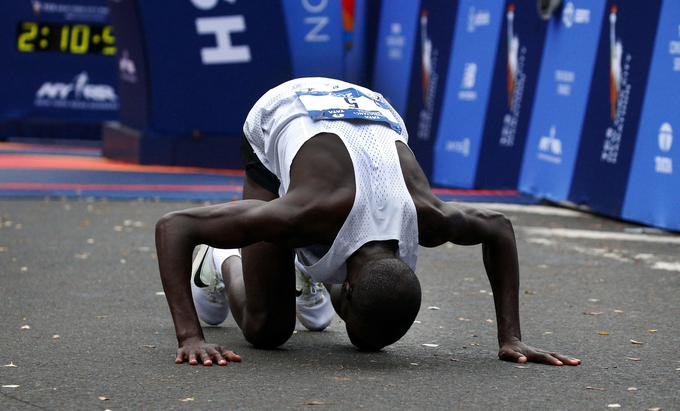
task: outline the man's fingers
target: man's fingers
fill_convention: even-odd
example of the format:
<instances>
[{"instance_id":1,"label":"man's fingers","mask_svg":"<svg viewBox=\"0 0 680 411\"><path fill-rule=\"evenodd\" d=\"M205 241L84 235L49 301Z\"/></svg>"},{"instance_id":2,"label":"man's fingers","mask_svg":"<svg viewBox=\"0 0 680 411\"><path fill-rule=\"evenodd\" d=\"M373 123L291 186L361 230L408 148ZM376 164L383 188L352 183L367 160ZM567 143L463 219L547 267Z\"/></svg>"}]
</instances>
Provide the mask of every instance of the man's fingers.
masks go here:
<instances>
[{"instance_id":1,"label":"man's fingers","mask_svg":"<svg viewBox=\"0 0 680 411\"><path fill-rule=\"evenodd\" d=\"M504 349L499 352L499 357L501 360L519 363L523 363L527 362L527 357L523 354L519 352L512 350Z\"/></svg>"},{"instance_id":2,"label":"man's fingers","mask_svg":"<svg viewBox=\"0 0 680 411\"><path fill-rule=\"evenodd\" d=\"M573 366L580 365L582 360L574 358L566 356L556 353L551 353L552 356L556 358L562 362L566 365L571 365Z\"/></svg>"},{"instance_id":3,"label":"man's fingers","mask_svg":"<svg viewBox=\"0 0 680 411\"><path fill-rule=\"evenodd\" d=\"M183 350L178 348L176 358L175 360L176 364L180 364L184 362L185 354Z\"/></svg>"},{"instance_id":4,"label":"man's fingers","mask_svg":"<svg viewBox=\"0 0 680 411\"><path fill-rule=\"evenodd\" d=\"M559 359L554 357L548 353L536 351L533 351L528 355L528 359L533 362L549 364L550 365L560 366L564 364Z\"/></svg>"},{"instance_id":5,"label":"man's fingers","mask_svg":"<svg viewBox=\"0 0 680 411\"><path fill-rule=\"evenodd\" d=\"M210 356L205 349L203 349L199 351L200 359L202 360L202 364L205 366L212 366L212 360Z\"/></svg>"},{"instance_id":6,"label":"man's fingers","mask_svg":"<svg viewBox=\"0 0 680 411\"><path fill-rule=\"evenodd\" d=\"M241 362L241 357L237 354L232 351L226 350L222 350L222 355L227 361L236 362Z\"/></svg>"},{"instance_id":7,"label":"man's fingers","mask_svg":"<svg viewBox=\"0 0 680 411\"><path fill-rule=\"evenodd\" d=\"M215 363L223 366L227 365L227 362L217 350L213 348L209 348L207 351L210 356Z\"/></svg>"},{"instance_id":8,"label":"man's fingers","mask_svg":"<svg viewBox=\"0 0 680 411\"><path fill-rule=\"evenodd\" d=\"M188 360L190 365L196 365L198 364L197 355L195 352L191 352L189 355L189 360Z\"/></svg>"}]
</instances>

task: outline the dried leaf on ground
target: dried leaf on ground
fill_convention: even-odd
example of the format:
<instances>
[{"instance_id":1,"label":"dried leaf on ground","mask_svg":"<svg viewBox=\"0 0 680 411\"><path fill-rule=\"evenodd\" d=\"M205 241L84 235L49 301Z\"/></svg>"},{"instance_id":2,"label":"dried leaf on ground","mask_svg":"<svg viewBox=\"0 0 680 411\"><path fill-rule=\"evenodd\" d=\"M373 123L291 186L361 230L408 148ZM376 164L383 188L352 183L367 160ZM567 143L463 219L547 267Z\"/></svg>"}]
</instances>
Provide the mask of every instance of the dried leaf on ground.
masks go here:
<instances>
[{"instance_id":1,"label":"dried leaf on ground","mask_svg":"<svg viewBox=\"0 0 680 411\"><path fill-rule=\"evenodd\" d=\"M638 362L636 361L641 361L641 358L635 357L624 357L628 360Z\"/></svg>"},{"instance_id":2,"label":"dried leaf on ground","mask_svg":"<svg viewBox=\"0 0 680 411\"><path fill-rule=\"evenodd\" d=\"M179 399L180 402L190 402L195 400L195 398L193 397L185 397L187 398Z\"/></svg>"},{"instance_id":3,"label":"dried leaf on ground","mask_svg":"<svg viewBox=\"0 0 680 411\"><path fill-rule=\"evenodd\" d=\"M99 396L98 399L102 401L107 401L111 398L109 398L105 396Z\"/></svg>"},{"instance_id":4,"label":"dried leaf on ground","mask_svg":"<svg viewBox=\"0 0 680 411\"><path fill-rule=\"evenodd\" d=\"M595 316L603 314L603 312L599 311L584 311L583 313L584 315Z\"/></svg>"},{"instance_id":5,"label":"dried leaf on ground","mask_svg":"<svg viewBox=\"0 0 680 411\"><path fill-rule=\"evenodd\" d=\"M598 387L588 386L584 387L588 390L602 391L606 391L606 388Z\"/></svg>"},{"instance_id":6,"label":"dried leaf on ground","mask_svg":"<svg viewBox=\"0 0 680 411\"><path fill-rule=\"evenodd\" d=\"M160 296L165 296L165 293L162 291L158 291L160 292L156 292L155 295Z\"/></svg>"},{"instance_id":7,"label":"dried leaf on ground","mask_svg":"<svg viewBox=\"0 0 680 411\"><path fill-rule=\"evenodd\" d=\"M636 391L639 389L636 387L629 387L628 386L627 391L632 392Z\"/></svg>"},{"instance_id":8,"label":"dried leaf on ground","mask_svg":"<svg viewBox=\"0 0 680 411\"><path fill-rule=\"evenodd\" d=\"M612 311L615 313L624 313L624 312L623 310L615 309Z\"/></svg>"},{"instance_id":9,"label":"dried leaf on ground","mask_svg":"<svg viewBox=\"0 0 680 411\"><path fill-rule=\"evenodd\" d=\"M413 366L417 366L420 364L413 362L409 364Z\"/></svg>"},{"instance_id":10,"label":"dried leaf on ground","mask_svg":"<svg viewBox=\"0 0 680 411\"><path fill-rule=\"evenodd\" d=\"M554 333L551 331L546 331L542 334L545 335L551 335Z\"/></svg>"},{"instance_id":11,"label":"dried leaf on ground","mask_svg":"<svg viewBox=\"0 0 680 411\"><path fill-rule=\"evenodd\" d=\"M630 342L635 345L642 345L645 343L643 342L632 339L630 339Z\"/></svg>"},{"instance_id":12,"label":"dried leaf on ground","mask_svg":"<svg viewBox=\"0 0 680 411\"><path fill-rule=\"evenodd\" d=\"M3 365L3 367L14 368L18 367L11 361L9 362L11 363Z\"/></svg>"},{"instance_id":13,"label":"dried leaf on ground","mask_svg":"<svg viewBox=\"0 0 680 411\"><path fill-rule=\"evenodd\" d=\"M620 404L616 403L611 403L613 404L608 404L607 407L610 408L620 408L621 406Z\"/></svg>"},{"instance_id":14,"label":"dried leaf on ground","mask_svg":"<svg viewBox=\"0 0 680 411\"><path fill-rule=\"evenodd\" d=\"M532 290L526 290L524 291L525 295L536 295L536 291Z\"/></svg>"},{"instance_id":15,"label":"dried leaf on ground","mask_svg":"<svg viewBox=\"0 0 680 411\"><path fill-rule=\"evenodd\" d=\"M2 388L16 388L20 387L20 385L10 384L5 384L7 385L2 385Z\"/></svg>"},{"instance_id":16,"label":"dried leaf on ground","mask_svg":"<svg viewBox=\"0 0 680 411\"><path fill-rule=\"evenodd\" d=\"M436 306L430 306L429 305L428 310L440 310L440 308Z\"/></svg>"},{"instance_id":17,"label":"dried leaf on ground","mask_svg":"<svg viewBox=\"0 0 680 411\"><path fill-rule=\"evenodd\" d=\"M421 321L417 320L414 320L414 324L421 324Z\"/></svg>"},{"instance_id":18,"label":"dried leaf on ground","mask_svg":"<svg viewBox=\"0 0 680 411\"><path fill-rule=\"evenodd\" d=\"M594 303L596 303L600 301L599 299L593 298L589 298L588 301Z\"/></svg>"},{"instance_id":19,"label":"dried leaf on ground","mask_svg":"<svg viewBox=\"0 0 680 411\"><path fill-rule=\"evenodd\" d=\"M609 335L609 332L605 331L600 331L599 330L598 335L602 335L605 336Z\"/></svg>"},{"instance_id":20,"label":"dried leaf on ground","mask_svg":"<svg viewBox=\"0 0 680 411\"><path fill-rule=\"evenodd\" d=\"M648 329L647 332L650 333L655 333L659 330L655 329Z\"/></svg>"},{"instance_id":21,"label":"dried leaf on ground","mask_svg":"<svg viewBox=\"0 0 680 411\"><path fill-rule=\"evenodd\" d=\"M470 320L470 319L463 317L457 317L457 320L462 321L469 322Z\"/></svg>"},{"instance_id":22,"label":"dried leaf on ground","mask_svg":"<svg viewBox=\"0 0 680 411\"><path fill-rule=\"evenodd\" d=\"M439 344L425 343L421 344L426 347L433 348L439 347Z\"/></svg>"},{"instance_id":23,"label":"dried leaf on ground","mask_svg":"<svg viewBox=\"0 0 680 411\"><path fill-rule=\"evenodd\" d=\"M522 365L516 365L513 367L520 369L526 369L529 367Z\"/></svg>"},{"instance_id":24,"label":"dried leaf on ground","mask_svg":"<svg viewBox=\"0 0 680 411\"><path fill-rule=\"evenodd\" d=\"M56 334L55 334L51 337L53 340L57 340L61 338L60 335Z\"/></svg>"},{"instance_id":25,"label":"dried leaf on ground","mask_svg":"<svg viewBox=\"0 0 680 411\"><path fill-rule=\"evenodd\" d=\"M23 325L19 328L22 330L27 330L31 329L30 325L29 325L25 324L27 325Z\"/></svg>"},{"instance_id":26,"label":"dried leaf on ground","mask_svg":"<svg viewBox=\"0 0 680 411\"><path fill-rule=\"evenodd\" d=\"M647 409L645 410L647 411L661 411L661 408L659 407L651 407Z\"/></svg>"},{"instance_id":27,"label":"dried leaf on ground","mask_svg":"<svg viewBox=\"0 0 680 411\"><path fill-rule=\"evenodd\" d=\"M143 344L142 347L147 348L152 348L150 349L156 348L156 345L150 344Z\"/></svg>"}]
</instances>

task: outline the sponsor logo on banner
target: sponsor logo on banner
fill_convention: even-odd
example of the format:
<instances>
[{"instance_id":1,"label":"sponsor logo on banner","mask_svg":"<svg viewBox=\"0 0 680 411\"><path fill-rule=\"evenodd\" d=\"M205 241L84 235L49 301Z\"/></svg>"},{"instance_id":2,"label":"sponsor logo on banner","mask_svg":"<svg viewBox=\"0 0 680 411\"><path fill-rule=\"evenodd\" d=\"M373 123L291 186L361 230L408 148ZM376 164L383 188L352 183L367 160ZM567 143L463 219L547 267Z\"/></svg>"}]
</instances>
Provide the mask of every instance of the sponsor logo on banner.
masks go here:
<instances>
[{"instance_id":1,"label":"sponsor logo on banner","mask_svg":"<svg viewBox=\"0 0 680 411\"><path fill-rule=\"evenodd\" d=\"M417 133L417 137L424 140L429 140L432 125L437 86L439 77L436 69L439 51L433 46L433 42L429 36L428 29L429 14L427 10L423 9L420 14L421 66L422 97L424 106L419 115L419 120Z\"/></svg>"},{"instance_id":2,"label":"sponsor logo on banner","mask_svg":"<svg viewBox=\"0 0 680 411\"><path fill-rule=\"evenodd\" d=\"M574 82L576 78L576 74L574 71L557 69L559 70L555 70L554 77L556 84L556 91L557 95L567 97L571 96Z\"/></svg>"},{"instance_id":3,"label":"sponsor logo on banner","mask_svg":"<svg viewBox=\"0 0 680 411\"><path fill-rule=\"evenodd\" d=\"M459 100L466 101L473 101L477 100L478 96L477 92L475 89L477 78L478 67L476 63L470 62L465 64L463 75L461 82L460 91L458 92L458 96Z\"/></svg>"},{"instance_id":4,"label":"sponsor logo on banner","mask_svg":"<svg viewBox=\"0 0 680 411\"><path fill-rule=\"evenodd\" d=\"M404 48L406 43L406 39L404 35L401 23L395 22L390 25L390 32L386 38L386 43L388 50L388 58L392 60L402 60L404 56Z\"/></svg>"},{"instance_id":5,"label":"sponsor logo on banner","mask_svg":"<svg viewBox=\"0 0 680 411\"><path fill-rule=\"evenodd\" d=\"M468 14L467 33L474 33L478 27L489 26L491 22L491 13L487 10L478 10L474 7L469 7Z\"/></svg>"},{"instance_id":6,"label":"sponsor logo on banner","mask_svg":"<svg viewBox=\"0 0 680 411\"><path fill-rule=\"evenodd\" d=\"M464 157L468 157L470 153L470 148L471 142L469 138L465 138L461 140L451 140L447 141L445 147L447 151L461 154Z\"/></svg>"},{"instance_id":7,"label":"sponsor logo on banner","mask_svg":"<svg viewBox=\"0 0 680 411\"><path fill-rule=\"evenodd\" d=\"M632 57L630 54L624 54L624 46L621 40L616 33L616 26L619 10L617 6L613 5L610 10L609 20L610 26L610 94L609 98L610 102L610 112L612 123L607 129L605 133L605 138L601 154L601 161L611 164L616 164L618 160L618 156L625 124L630 95L632 87L628 80L629 76Z\"/></svg>"},{"instance_id":8,"label":"sponsor logo on banner","mask_svg":"<svg viewBox=\"0 0 680 411\"><path fill-rule=\"evenodd\" d=\"M64 19L70 21L77 21L81 22L90 21L96 21L100 22L108 19L109 13L109 8L103 5L70 4L66 3L32 0L31 5L32 10L35 15L52 14L59 15Z\"/></svg>"},{"instance_id":9,"label":"sponsor logo on banner","mask_svg":"<svg viewBox=\"0 0 680 411\"><path fill-rule=\"evenodd\" d=\"M245 17L242 15L234 15L230 16L220 16L200 17L195 20L196 30L199 35L213 35L215 40L215 47L205 47L200 50L201 62L206 65L249 63L252 59L250 47L246 45L233 45L231 37L232 33L240 33L246 31ZM219 4L219 0L190 0L195 7L200 10L212 10ZM230 4L235 4L237 0L225 0Z\"/></svg>"},{"instance_id":10,"label":"sponsor logo on banner","mask_svg":"<svg viewBox=\"0 0 680 411\"><path fill-rule=\"evenodd\" d=\"M671 150L673 142L673 130L671 124L666 122L661 125L658 136L658 145L661 152L665 154ZM655 172L662 174L673 174L673 167L672 158L668 156L660 155L655 157Z\"/></svg>"},{"instance_id":11,"label":"sponsor logo on banner","mask_svg":"<svg viewBox=\"0 0 680 411\"><path fill-rule=\"evenodd\" d=\"M514 146L515 140L526 82L525 65L527 49L521 45L520 40L514 29L514 23L516 7L513 3L509 3L506 15L507 25L507 45L508 49L507 66L508 113L503 117L503 126L501 132L500 145L508 147Z\"/></svg>"},{"instance_id":12,"label":"sponsor logo on banner","mask_svg":"<svg viewBox=\"0 0 680 411\"><path fill-rule=\"evenodd\" d=\"M134 62L129 56L129 52L126 48L121 54L118 64L120 78L125 81L132 83L137 83L137 73L136 66Z\"/></svg>"},{"instance_id":13,"label":"sponsor logo on banner","mask_svg":"<svg viewBox=\"0 0 680 411\"><path fill-rule=\"evenodd\" d=\"M118 98L113 87L106 84L93 84L91 83L87 72L83 71L74 77L72 81L68 83L58 82L44 82L35 94L34 105L38 107L49 108L53 108L95 110L118 110Z\"/></svg>"},{"instance_id":14,"label":"sponsor logo on banner","mask_svg":"<svg viewBox=\"0 0 680 411\"><path fill-rule=\"evenodd\" d=\"M562 141L557 138L557 131L554 125L550 127L548 135L540 137L538 149L539 151L537 158L540 160L555 164L560 164L562 161Z\"/></svg>"},{"instance_id":15,"label":"sponsor logo on banner","mask_svg":"<svg viewBox=\"0 0 680 411\"><path fill-rule=\"evenodd\" d=\"M576 8L573 2L569 0L565 5L562 12L562 21L563 25L567 28L571 28L575 25L586 24L590 23L591 10L584 8Z\"/></svg>"},{"instance_id":16,"label":"sponsor logo on banner","mask_svg":"<svg viewBox=\"0 0 680 411\"><path fill-rule=\"evenodd\" d=\"M680 72L680 23L677 27L677 31L678 39L670 41L669 46L669 53L671 56L673 64L673 71Z\"/></svg>"}]
</instances>

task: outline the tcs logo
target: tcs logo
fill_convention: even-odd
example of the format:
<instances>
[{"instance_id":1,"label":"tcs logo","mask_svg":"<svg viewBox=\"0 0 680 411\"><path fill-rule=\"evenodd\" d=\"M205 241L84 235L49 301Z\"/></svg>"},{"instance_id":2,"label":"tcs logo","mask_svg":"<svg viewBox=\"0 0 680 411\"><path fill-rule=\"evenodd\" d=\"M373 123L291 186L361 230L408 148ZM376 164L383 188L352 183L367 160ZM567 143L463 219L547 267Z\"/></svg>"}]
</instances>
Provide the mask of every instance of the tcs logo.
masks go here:
<instances>
[{"instance_id":1,"label":"tcs logo","mask_svg":"<svg viewBox=\"0 0 680 411\"><path fill-rule=\"evenodd\" d=\"M202 17L196 18L196 29L198 34L205 35L214 35L216 44L215 47L208 47L201 49L201 55L202 63L207 65L218 64L227 64L248 63L252 58L249 45L233 45L231 38L231 33L246 32L245 19L243 15L234 15L232 16ZM200 10L210 10L214 8L218 5L220 0L190 0L195 7ZM230 4L235 4L237 0L222 0Z\"/></svg>"}]
</instances>

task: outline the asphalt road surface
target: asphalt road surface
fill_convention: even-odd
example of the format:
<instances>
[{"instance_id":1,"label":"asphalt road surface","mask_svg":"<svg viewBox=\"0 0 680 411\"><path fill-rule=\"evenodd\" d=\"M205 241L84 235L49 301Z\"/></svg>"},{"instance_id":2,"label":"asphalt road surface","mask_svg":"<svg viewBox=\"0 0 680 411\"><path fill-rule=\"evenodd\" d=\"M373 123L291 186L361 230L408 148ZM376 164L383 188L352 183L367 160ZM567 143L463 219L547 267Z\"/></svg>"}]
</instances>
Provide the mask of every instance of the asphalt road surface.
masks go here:
<instances>
[{"instance_id":1,"label":"asphalt road surface","mask_svg":"<svg viewBox=\"0 0 680 411\"><path fill-rule=\"evenodd\" d=\"M244 362L224 367L174 365L176 341L158 273L153 234L154 223L163 213L193 204L143 201L54 200L0 200L0 410L62 409L110 410L133 409L389 409L504 410L509 409L620 410L680 409L680 236L647 232L638 227L558 208L498 205L515 222L521 266L521 310L524 341L536 346L572 355L584 360L580 367L554 367L532 364L522 366L497 360L496 326L489 286L483 270L480 247L447 247L420 250L418 272L423 290L422 307L415 324L402 340L378 353L358 353L350 344L339 318L325 332L308 332L301 327L281 349L266 351L251 348L230 317L221 327L206 328L206 337L241 354Z\"/></svg>"}]
</instances>

